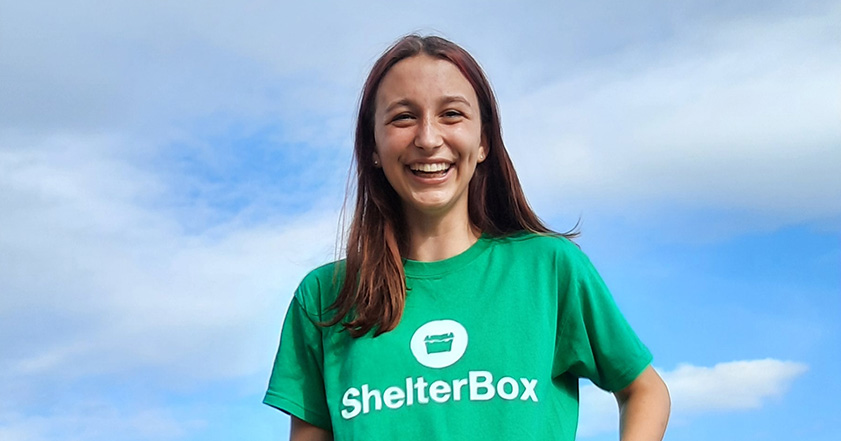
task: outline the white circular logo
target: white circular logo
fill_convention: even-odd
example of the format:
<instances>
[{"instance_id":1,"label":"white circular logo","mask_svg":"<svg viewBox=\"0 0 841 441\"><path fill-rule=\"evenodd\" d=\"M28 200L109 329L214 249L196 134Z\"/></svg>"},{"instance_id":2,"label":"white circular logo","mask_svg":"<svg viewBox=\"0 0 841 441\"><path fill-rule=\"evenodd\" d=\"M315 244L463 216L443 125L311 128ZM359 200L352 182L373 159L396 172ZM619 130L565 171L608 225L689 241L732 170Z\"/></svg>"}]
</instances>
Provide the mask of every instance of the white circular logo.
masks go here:
<instances>
[{"instance_id":1,"label":"white circular logo","mask_svg":"<svg viewBox=\"0 0 841 441\"><path fill-rule=\"evenodd\" d=\"M422 365L432 368L442 368L452 365L462 357L467 347L468 337L466 329L458 322L451 320L437 320L426 323L416 330L411 340L410 345L413 355Z\"/></svg>"}]
</instances>

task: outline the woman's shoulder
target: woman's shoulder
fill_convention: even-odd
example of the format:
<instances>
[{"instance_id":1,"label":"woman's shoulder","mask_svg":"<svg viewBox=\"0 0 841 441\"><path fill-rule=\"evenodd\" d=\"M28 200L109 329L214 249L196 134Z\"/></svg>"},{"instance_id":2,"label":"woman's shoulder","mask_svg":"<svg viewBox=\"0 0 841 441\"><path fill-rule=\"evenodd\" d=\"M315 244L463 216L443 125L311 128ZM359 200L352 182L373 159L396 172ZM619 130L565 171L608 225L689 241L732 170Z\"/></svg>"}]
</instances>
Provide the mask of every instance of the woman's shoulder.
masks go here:
<instances>
[{"instance_id":1,"label":"woman's shoulder","mask_svg":"<svg viewBox=\"0 0 841 441\"><path fill-rule=\"evenodd\" d=\"M513 260L525 264L531 263L537 265L552 262L557 269L562 269L566 272L575 268L588 267L592 265L588 257L575 242L563 234L552 232L541 233L531 232L518 232L511 234L492 238L497 257L504 260Z\"/></svg>"},{"instance_id":2,"label":"woman's shoulder","mask_svg":"<svg viewBox=\"0 0 841 441\"><path fill-rule=\"evenodd\" d=\"M323 317L336 298L343 282L345 274L344 270L345 266L345 260L338 260L321 265L312 270L304 276L295 293L295 298L304 310L314 316Z\"/></svg>"},{"instance_id":3,"label":"woman's shoulder","mask_svg":"<svg viewBox=\"0 0 841 441\"><path fill-rule=\"evenodd\" d=\"M498 246L508 248L518 252L533 252L543 255L546 253L559 253L564 255L575 254L580 254L582 250L571 239L559 233L551 232L540 232L520 231L517 232L490 238Z\"/></svg>"},{"instance_id":4,"label":"woman's shoulder","mask_svg":"<svg viewBox=\"0 0 841 441\"><path fill-rule=\"evenodd\" d=\"M345 260L343 259L323 264L313 269L306 274L302 280L301 285L312 284L321 285L328 282L331 283L339 276L343 276L343 272L345 265Z\"/></svg>"}]
</instances>

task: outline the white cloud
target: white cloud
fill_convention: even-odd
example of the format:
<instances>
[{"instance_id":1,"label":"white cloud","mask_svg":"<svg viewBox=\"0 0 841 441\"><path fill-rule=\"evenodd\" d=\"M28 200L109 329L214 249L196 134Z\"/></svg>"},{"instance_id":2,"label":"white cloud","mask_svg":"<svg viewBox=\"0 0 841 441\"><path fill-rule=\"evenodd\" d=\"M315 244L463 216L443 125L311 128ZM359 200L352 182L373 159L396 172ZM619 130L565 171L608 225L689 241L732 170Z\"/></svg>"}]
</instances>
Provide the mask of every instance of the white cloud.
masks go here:
<instances>
[{"instance_id":1,"label":"white cloud","mask_svg":"<svg viewBox=\"0 0 841 441\"><path fill-rule=\"evenodd\" d=\"M154 407L155 402L204 393L203 385L214 384L250 396L264 387L275 351L283 313L296 284L310 268L334 258L338 208L322 209L321 194L307 194L312 209L306 212L279 212L277 207L248 207L262 216L236 216L223 223L191 218L207 216L201 201L169 197L175 190L169 176L131 146L140 141L120 135L55 134L49 137L2 133L0 137L0 251L0 425L0 440L31 441L62 439L106 440L121 432L125 439L183 439L206 428L207 408L193 403L171 409ZM263 201L259 194L244 194L245 200ZM253 185L231 191L262 191Z\"/></svg>"},{"instance_id":2,"label":"white cloud","mask_svg":"<svg viewBox=\"0 0 841 441\"><path fill-rule=\"evenodd\" d=\"M788 389L792 381L807 371L807 366L801 363L771 359L719 363L712 367L699 367L686 364L678 366L676 370L664 374L664 378L674 396L673 407L677 413L689 413L713 411L743 410L760 408L767 400L782 396Z\"/></svg>"},{"instance_id":3,"label":"white cloud","mask_svg":"<svg viewBox=\"0 0 841 441\"><path fill-rule=\"evenodd\" d=\"M837 79L841 70L835 38L841 9L830 13L765 20L736 20L687 32L658 46L631 48L608 63L600 63L583 72L559 76L548 85L504 104L509 144L533 198L542 210L556 210L565 205L575 214L587 210L627 213L658 207L744 211L775 219L777 225L823 219L841 214L837 202L841 197L841 177L832 167L841 160L841 84Z\"/></svg>"},{"instance_id":4,"label":"white cloud","mask_svg":"<svg viewBox=\"0 0 841 441\"><path fill-rule=\"evenodd\" d=\"M801 363L771 359L762 359L721 363L708 367L683 364L672 371L660 371L661 375L668 386L672 401L672 421L686 421L701 413L739 411L758 409L772 400L781 398L789 388L794 380L807 371L808 367ZM591 385L581 387L581 413L579 427L580 436L587 437L610 431L615 431L618 426L618 408L613 396Z\"/></svg>"},{"instance_id":5,"label":"white cloud","mask_svg":"<svg viewBox=\"0 0 841 441\"><path fill-rule=\"evenodd\" d=\"M258 224L232 221L212 229L190 233L182 229L173 210L160 202L166 193L166 179L120 155L119 138L67 136L0 151L0 195L5 215L0 220L0 263L0 346L4 347L0 382L46 375L77 376L150 367L188 378L209 378L250 374L268 365L284 308L294 287L307 270L334 257L336 213L327 211L264 219ZM199 363L207 366L198 374L193 369Z\"/></svg>"},{"instance_id":6,"label":"white cloud","mask_svg":"<svg viewBox=\"0 0 841 441\"><path fill-rule=\"evenodd\" d=\"M444 18L434 5L415 5L402 14L335 3L326 15L323 7L300 4L260 3L251 5L155 2L86 7L71 2L46 7L30 2L8 4L3 40L13 42L0 56L0 80L16 87L0 90L0 120L7 126L30 129L116 130L177 136L202 120L226 130L231 125L283 125L281 142L348 148L356 99L369 63L396 36L412 30L437 29L468 46L488 67L502 96L506 136L529 195L544 217L600 211L625 215L653 208L736 211L748 222L770 228L837 217L841 180L832 166L841 161L841 88L837 23L841 18L841 9L819 3L790 12L785 1L717 9L692 1L669 5L643 3L594 9L542 4L540 12L493 2L478 10L470 5L455 5ZM484 29L510 25L511 18L532 23L517 33L487 34ZM611 33L605 34L592 22L611 23ZM460 16L478 14L481 19L464 23Z\"/></svg>"}]
</instances>

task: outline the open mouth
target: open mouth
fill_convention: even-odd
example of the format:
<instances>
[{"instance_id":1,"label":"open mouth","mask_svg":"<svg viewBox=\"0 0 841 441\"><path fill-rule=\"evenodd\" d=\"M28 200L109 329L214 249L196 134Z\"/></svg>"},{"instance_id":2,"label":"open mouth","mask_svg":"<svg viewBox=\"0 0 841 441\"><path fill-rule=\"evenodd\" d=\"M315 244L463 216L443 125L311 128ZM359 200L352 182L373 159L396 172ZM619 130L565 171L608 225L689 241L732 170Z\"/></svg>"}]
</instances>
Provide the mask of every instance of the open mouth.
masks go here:
<instances>
[{"instance_id":1,"label":"open mouth","mask_svg":"<svg viewBox=\"0 0 841 441\"><path fill-rule=\"evenodd\" d=\"M444 177L453 165L449 163L435 163L433 164L413 164L409 166L410 171L416 176L426 178Z\"/></svg>"}]
</instances>

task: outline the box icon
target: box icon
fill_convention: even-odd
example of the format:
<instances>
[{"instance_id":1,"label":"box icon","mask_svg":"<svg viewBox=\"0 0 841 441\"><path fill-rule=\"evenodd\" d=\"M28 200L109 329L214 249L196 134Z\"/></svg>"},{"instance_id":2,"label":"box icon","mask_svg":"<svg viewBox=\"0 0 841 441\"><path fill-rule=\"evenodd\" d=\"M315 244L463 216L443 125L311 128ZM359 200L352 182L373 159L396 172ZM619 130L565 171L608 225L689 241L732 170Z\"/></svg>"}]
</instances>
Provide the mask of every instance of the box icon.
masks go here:
<instances>
[{"instance_id":1,"label":"box icon","mask_svg":"<svg viewBox=\"0 0 841 441\"><path fill-rule=\"evenodd\" d=\"M454 334L452 332L444 334L430 335L425 337L424 341L427 354L450 352L452 345Z\"/></svg>"}]
</instances>

